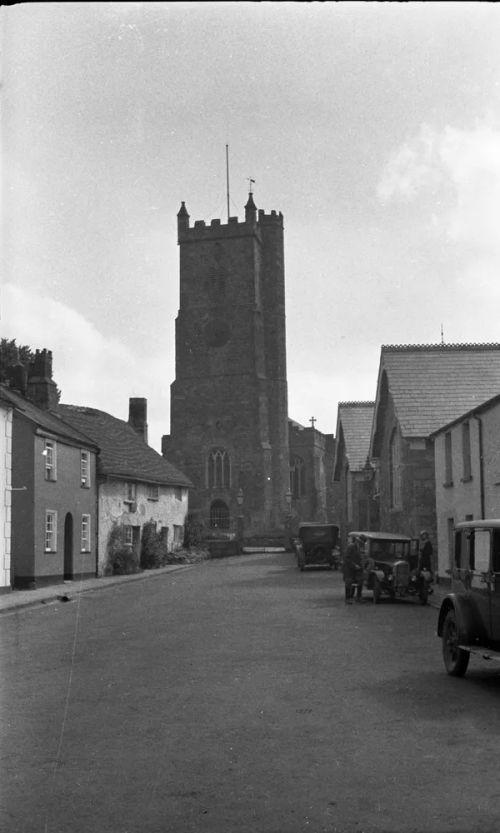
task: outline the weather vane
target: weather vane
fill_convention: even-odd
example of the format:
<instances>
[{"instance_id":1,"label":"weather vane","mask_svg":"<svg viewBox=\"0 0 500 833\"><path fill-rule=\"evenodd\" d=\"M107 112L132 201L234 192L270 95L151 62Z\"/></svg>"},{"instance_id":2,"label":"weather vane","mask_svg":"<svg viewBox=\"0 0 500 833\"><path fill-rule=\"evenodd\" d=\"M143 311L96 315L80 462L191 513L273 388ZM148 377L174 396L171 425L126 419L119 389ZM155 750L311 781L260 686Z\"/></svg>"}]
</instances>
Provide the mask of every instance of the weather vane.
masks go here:
<instances>
[{"instance_id":1,"label":"weather vane","mask_svg":"<svg viewBox=\"0 0 500 833\"><path fill-rule=\"evenodd\" d=\"M249 183L249 194L252 194L252 185L255 184L255 180L251 178L247 178Z\"/></svg>"}]
</instances>

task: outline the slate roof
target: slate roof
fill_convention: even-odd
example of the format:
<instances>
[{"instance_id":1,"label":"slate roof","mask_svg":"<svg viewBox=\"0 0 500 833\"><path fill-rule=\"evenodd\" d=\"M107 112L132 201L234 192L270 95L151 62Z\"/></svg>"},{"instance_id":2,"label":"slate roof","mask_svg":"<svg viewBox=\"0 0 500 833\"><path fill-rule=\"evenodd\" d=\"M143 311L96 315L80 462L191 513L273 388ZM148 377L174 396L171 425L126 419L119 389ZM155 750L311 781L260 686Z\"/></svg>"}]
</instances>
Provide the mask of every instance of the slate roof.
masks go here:
<instances>
[{"instance_id":1,"label":"slate roof","mask_svg":"<svg viewBox=\"0 0 500 833\"><path fill-rule=\"evenodd\" d=\"M58 412L60 417L94 440L99 447L98 465L100 474L149 483L189 488L194 485L188 478L161 455L145 443L128 423L98 409L69 405L58 405Z\"/></svg>"},{"instance_id":2,"label":"slate roof","mask_svg":"<svg viewBox=\"0 0 500 833\"><path fill-rule=\"evenodd\" d=\"M373 416L376 402L361 402L338 402L336 437L338 441L341 433L344 440L345 453L349 463L350 471L362 471L365 466L369 452Z\"/></svg>"},{"instance_id":3,"label":"slate roof","mask_svg":"<svg viewBox=\"0 0 500 833\"><path fill-rule=\"evenodd\" d=\"M473 415L482 413L489 410L500 403L500 394L498 394L493 397L469 410L469 411L462 414L454 420L442 426L430 436L436 437L439 434L448 430L455 425L472 417Z\"/></svg>"},{"instance_id":4,"label":"slate roof","mask_svg":"<svg viewBox=\"0 0 500 833\"><path fill-rule=\"evenodd\" d=\"M408 437L427 437L436 430L500 392L500 344L437 344L431 345L382 345L377 393L376 416L381 405L381 383L385 374L403 436Z\"/></svg>"},{"instance_id":5,"label":"slate roof","mask_svg":"<svg viewBox=\"0 0 500 833\"><path fill-rule=\"evenodd\" d=\"M69 424L57 417L51 412L40 408L20 394L6 386L2 385L0 388L0 395L3 400L10 403L13 407L16 410L35 425L50 434L56 435L65 440L71 444L96 449L96 443L88 436L84 434L75 426Z\"/></svg>"}]
</instances>

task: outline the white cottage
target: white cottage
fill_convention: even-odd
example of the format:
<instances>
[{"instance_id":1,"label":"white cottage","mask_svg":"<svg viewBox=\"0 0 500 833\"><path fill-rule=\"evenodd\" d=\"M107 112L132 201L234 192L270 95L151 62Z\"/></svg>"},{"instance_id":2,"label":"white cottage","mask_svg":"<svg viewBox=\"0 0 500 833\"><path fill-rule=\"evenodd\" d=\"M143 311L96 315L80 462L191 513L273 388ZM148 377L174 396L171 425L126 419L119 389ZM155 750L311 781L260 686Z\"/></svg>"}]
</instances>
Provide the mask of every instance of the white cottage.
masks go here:
<instances>
[{"instance_id":1,"label":"white cottage","mask_svg":"<svg viewBox=\"0 0 500 833\"><path fill-rule=\"evenodd\" d=\"M146 524L153 524L171 551L178 549L183 545L184 527L188 511L188 496L192 483L187 477L147 444L146 399L130 399L129 422L116 418L105 412L91 408L61 404L57 410L64 420L92 439L100 448L97 465L98 487L98 571L101 576L105 572L108 556L108 545L110 533L116 524L123 526L127 544L139 555L142 531Z\"/></svg>"},{"instance_id":2,"label":"white cottage","mask_svg":"<svg viewBox=\"0 0 500 833\"><path fill-rule=\"evenodd\" d=\"M465 413L457 419L448 423L434 433L437 523L438 563L439 574L446 579L453 563L454 553L454 528L456 523L463 521L494 518L500 518L500 396L498 394Z\"/></svg>"},{"instance_id":3,"label":"white cottage","mask_svg":"<svg viewBox=\"0 0 500 833\"><path fill-rule=\"evenodd\" d=\"M2 398L0 393L0 593L10 592L11 586L11 503L12 481L12 439L13 407L9 401Z\"/></svg>"}]
</instances>

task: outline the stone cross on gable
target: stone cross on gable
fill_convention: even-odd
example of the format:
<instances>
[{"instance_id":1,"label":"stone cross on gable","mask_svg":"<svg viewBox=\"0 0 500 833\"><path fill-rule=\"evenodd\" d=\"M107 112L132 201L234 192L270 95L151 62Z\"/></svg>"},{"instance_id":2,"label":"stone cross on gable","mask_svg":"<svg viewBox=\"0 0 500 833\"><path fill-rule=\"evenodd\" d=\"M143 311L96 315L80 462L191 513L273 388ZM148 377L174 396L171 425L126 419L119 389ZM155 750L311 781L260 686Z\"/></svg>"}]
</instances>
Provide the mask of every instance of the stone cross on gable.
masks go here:
<instances>
[{"instance_id":1,"label":"stone cross on gable","mask_svg":"<svg viewBox=\"0 0 500 833\"><path fill-rule=\"evenodd\" d=\"M317 421L315 417L313 417L315 416L311 417L309 421L310 421L311 424L313 429L314 429L315 425L316 420Z\"/></svg>"}]
</instances>

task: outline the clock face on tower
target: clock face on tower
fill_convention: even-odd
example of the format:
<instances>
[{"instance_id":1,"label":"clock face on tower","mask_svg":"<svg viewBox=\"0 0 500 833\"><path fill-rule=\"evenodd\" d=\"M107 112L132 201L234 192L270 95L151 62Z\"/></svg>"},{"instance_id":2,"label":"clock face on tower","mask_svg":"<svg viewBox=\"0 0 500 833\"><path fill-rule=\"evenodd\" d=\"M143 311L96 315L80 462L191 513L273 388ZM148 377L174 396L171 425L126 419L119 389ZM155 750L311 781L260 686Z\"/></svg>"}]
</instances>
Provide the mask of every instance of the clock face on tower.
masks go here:
<instances>
[{"instance_id":1,"label":"clock face on tower","mask_svg":"<svg viewBox=\"0 0 500 833\"><path fill-rule=\"evenodd\" d=\"M227 322L224 319L218 318L217 319L213 319L206 325L205 333L207 346L216 348L224 346L230 340L230 328Z\"/></svg>"}]
</instances>

